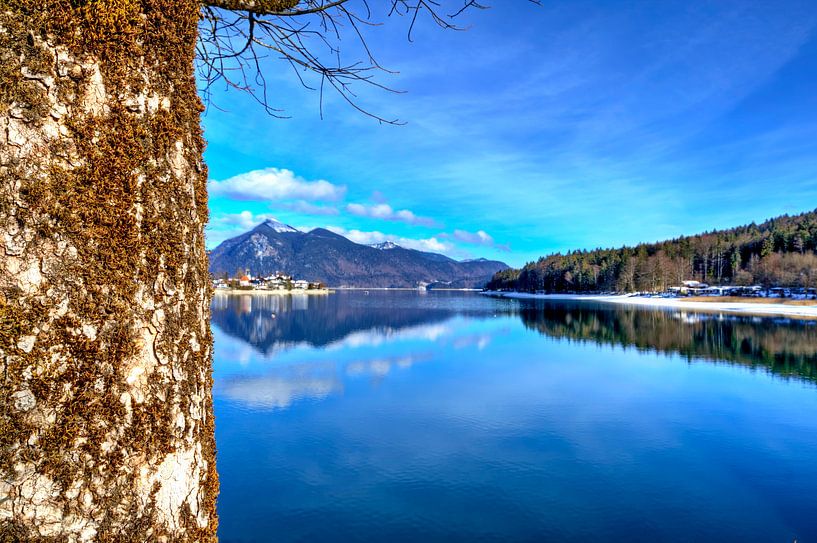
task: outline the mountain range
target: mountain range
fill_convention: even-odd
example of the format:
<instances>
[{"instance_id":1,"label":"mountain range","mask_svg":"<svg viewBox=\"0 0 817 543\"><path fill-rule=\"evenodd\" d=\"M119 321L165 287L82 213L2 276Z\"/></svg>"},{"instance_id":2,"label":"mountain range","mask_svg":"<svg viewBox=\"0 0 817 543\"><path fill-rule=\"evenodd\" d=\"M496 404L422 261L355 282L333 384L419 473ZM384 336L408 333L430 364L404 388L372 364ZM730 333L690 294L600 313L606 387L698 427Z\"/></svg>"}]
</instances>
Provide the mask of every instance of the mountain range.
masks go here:
<instances>
[{"instance_id":1,"label":"mountain range","mask_svg":"<svg viewBox=\"0 0 817 543\"><path fill-rule=\"evenodd\" d=\"M367 287L414 288L420 286L456 288L482 288L495 273L509 267L503 262L484 259L458 261L441 254L408 249L391 242L386 242L371 246L356 243L327 229L319 228L306 232L271 219L260 224L248 232L224 241L210 252L210 272L215 277L247 272L253 275L267 275L280 271L308 281L319 281L333 287Z\"/></svg>"}]
</instances>

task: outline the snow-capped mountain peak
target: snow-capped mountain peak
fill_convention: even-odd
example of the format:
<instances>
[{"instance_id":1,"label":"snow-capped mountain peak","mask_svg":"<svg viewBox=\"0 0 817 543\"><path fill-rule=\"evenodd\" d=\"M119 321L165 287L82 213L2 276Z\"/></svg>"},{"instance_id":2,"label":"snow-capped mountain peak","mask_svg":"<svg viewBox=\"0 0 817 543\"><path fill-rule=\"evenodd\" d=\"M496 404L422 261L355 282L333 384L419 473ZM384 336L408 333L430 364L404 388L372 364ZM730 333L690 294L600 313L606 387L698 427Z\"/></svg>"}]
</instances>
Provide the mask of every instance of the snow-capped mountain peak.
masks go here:
<instances>
[{"instance_id":1,"label":"snow-capped mountain peak","mask_svg":"<svg viewBox=\"0 0 817 543\"><path fill-rule=\"evenodd\" d=\"M401 247L400 246L390 241L386 241L384 242L379 243L375 244L372 244L371 247L382 250L387 250L397 248Z\"/></svg>"},{"instance_id":2,"label":"snow-capped mountain peak","mask_svg":"<svg viewBox=\"0 0 817 543\"><path fill-rule=\"evenodd\" d=\"M298 232L300 231L291 226L280 222L274 219L267 219L261 224L270 228L276 232L282 233L291 232Z\"/></svg>"},{"instance_id":3,"label":"snow-capped mountain peak","mask_svg":"<svg viewBox=\"0 0 817 543\"><path fill-rule=\"evenodd\" d=\"M224 241L210 252L209 269L215 278L227 273L235 275L237 270L256 276L266 276L279 271L307 281L318 281L335 286L382 287L416 287L422 284L438 283L453 288L481 288L498 271L508 268L504 263L495 262L463 264L440 254L400 248L393 240L372 246L358 244L343 236L323 228L303 232L276 221L265 221L250 231Z\"/></svg>"}]
</instances>

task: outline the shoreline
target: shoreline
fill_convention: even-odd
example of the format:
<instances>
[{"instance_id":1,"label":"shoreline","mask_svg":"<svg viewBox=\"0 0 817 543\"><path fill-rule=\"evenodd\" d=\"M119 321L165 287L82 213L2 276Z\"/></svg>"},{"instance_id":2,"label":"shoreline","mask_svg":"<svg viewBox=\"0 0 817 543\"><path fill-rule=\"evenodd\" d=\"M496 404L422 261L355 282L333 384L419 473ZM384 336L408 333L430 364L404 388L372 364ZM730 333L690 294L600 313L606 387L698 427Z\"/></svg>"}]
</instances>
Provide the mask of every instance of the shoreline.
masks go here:
<instances>
[{"instance_id":1,"label":"shoreline","mask_svg":"<svg viewBox=\"0 0 817 543\"><path fill-rule=\"evenodd\" d=\"M483 295L502 298L584 301L588 301L618 305L627 305L658 309L674 309L705 313L725 313L752 316L782 316L812 319L817 319L817 305L787 305L783 303L767 302L751 302L717 301L689 301L679 298L651 298L634 295L557 294L537 294L514 292L484 291Z\"/></svg>"},{"instance_id":2,"label":"shoreline","mask_svg":"<svg viewBox=\"0 0 817 543\"><path fill-rule=\"evenodd\" d=\"M440 291L474 292L482 292L482 289L476 288L442 288L422 289L418 287L332 287L333 290L344 291L423 291L427 292Z\"/></svg>"},{"instance_id":3,"label":"shoreline","mask_svg":"<svg viewBox=\"0 0 817 543\"><path fill-rule=\"evenodd\" d=\"M311 289L307 290L299 289L288 290L258 289L214 289L214 296L219 294L226 295L277 295L281 296L288 295L328 295L334 293L334 290L330 289Z\"/></svg>"}]
</instances>

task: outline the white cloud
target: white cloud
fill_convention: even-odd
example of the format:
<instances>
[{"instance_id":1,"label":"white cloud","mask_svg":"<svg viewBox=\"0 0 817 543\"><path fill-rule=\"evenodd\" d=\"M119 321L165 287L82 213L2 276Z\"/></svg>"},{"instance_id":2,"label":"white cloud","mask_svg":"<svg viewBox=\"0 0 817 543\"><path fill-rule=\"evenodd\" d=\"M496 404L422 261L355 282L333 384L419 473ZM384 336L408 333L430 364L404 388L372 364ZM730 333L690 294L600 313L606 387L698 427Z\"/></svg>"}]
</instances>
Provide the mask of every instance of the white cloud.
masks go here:
<instances>
[{"instance_id":1,"label":"white cloud","mask_svg":"<svg viewBox=\"0 0 817 543\"><path fill-rule=\"evenodd\" d=\"M346 206L346 210L351 214L356 216L373 218L382 220L403 222L407 224L421 226L434 227L439 225L434 219L415 215L412 211L406 209L400 210L394 210L391 206L386 203L381 201L372 205L368 205L355 203L351 203Z\"/></svg>"},{"instance_id":2,"label":"white cloud","mask_svg":"<svg viewBox=\"0 0 817 543\"><path fill-rule=\"evenodd\" d=\"M343 199L347 187L335 185L325 180L308 181L295 175L291 170L274 168L267 168L243 173L222 181L211 180L208 184L211 194L244 201L298 200L311 201L337 201Z\"/></svg>"},{"instance_id":3,"label":"white cloud","mask_svg":"<svg viewBox=\"0 0 817 543\"><path fill-rule=\"evenodd\" d=\"M369 245L389 241L393 242L405 248L429 252L442 253L450 253L455 250L454 245L448 242L442 241L435 237L420 239L407 238L383 233L378 231L363 231L354 229L350 230L341 227L331 226L325 227L331 231L343 236L357 243Z\"/></svg>"},{"instance_id":4,"label":"white cloud","mask_svg":"<svg viewBox=\"0 0 817 543\"><path fill-rule=\"evenodd\" d=\"M496 244L492 237L483 230L473 233L462 230L455 230L453 234L443 233L426 238L409 238L376 231L365 231L357 229L348 229L337 226L324 226L329 230L345 237L356 243L370 245L390 241L408 249L444 254L456 258L471 258L470 254L448 240L494 248L506 252L510 251L510 246ZM273 214L263 213L256 214L247 210L237 213L218 214L212 217L206 231L207 247L213 248L225 240L242 234L268 219L278 220ZM306 202L297 202L294 204L305 210L314 208L312 215L333 215L331 206L314 206ZM308 232L321 226L307 225L294 225L293 227L303 232ZM294 206L286 208L295 210Z\"/></svg>"},{"instance_id":5,"label":"white cloud","mask_svg":"<svg viewBox=\"0 0 817 543\"><path fill-rule=\"evenodd\" d=\"M493 238L483 230L480 230L475 233L457 229L455 230L453 235L455 239L467 243L479 245L492 246L494 242Z\"/></svg>"},{"instance_id":6,"label":"white cloud","mask_svg":"<svg viewBox=\"0 0 817 543\"><path fill-rule=\"evenodd\" d=\"M283 204L279 207L302 214L311 215L327 216L334 215L339 215L339 210L333 206L322 206L313 204L303 200L300 200L295 202Z\"/></svg>"},{"instance_id":7,"label":"white cloud","mask_svg":"<svg viewBox=\"0 0 817 543\"><path fill-rule=\"evenodd\" d=\"M231 214L222 214L214 216L211 220L209 226L213 228L224 227L233 227L242 231L247 230L256 226L267 219L277 220L272 214L255 214L246 210L239 213Z\"/></svg>"},{"instance_id":8,"label":"white cloud","mask_svg":"<svg viewBox=\"0 0 817 543\"><path fill-rule=\"evenodd\" d=\"M206 240L206 244L208 248L214 248L222 242L226 240L239 235L253 228L268 219L277 220L275 216L271 214L263 213L255 214L248 210L244 210L239 213L225 213L212 216L205 232Z\"/></svg>"},{"instance_id":9,"label":"white cloud","mask_svg":"<svg viewBox=\"0 0 817 543\"><path fill-rule=\"evenodd\" d=\"M457 240L465 243L495 248L502 251L509 252L510 250L510 246L506 244L500 245L496 243L492 236L483 230L480 230L475 233L457 229L454 232L452 237ZM440 236L443 237L449 237L448 233Z\"/></svg>"}]
</instances>

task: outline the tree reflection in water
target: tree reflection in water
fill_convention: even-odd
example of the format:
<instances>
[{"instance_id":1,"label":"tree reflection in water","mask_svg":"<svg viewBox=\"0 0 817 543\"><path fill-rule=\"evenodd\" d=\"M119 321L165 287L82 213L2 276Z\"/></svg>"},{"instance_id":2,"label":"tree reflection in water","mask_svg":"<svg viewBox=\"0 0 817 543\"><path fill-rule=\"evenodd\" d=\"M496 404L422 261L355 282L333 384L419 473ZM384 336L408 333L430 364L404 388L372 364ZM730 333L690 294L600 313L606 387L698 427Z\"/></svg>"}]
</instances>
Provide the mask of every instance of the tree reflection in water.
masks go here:
<instances>
[{"instance_id":1,"label":"tree reflection in water","mask_svg":"<svg viewBox=\"0 0 817 543\"><path fill-rule=\"evenodd\" d=\"M412 333L434 340L435 331L456 316L480 319L503 317L519 317L526 328L555 339L575 340L669 354L680 354L691 360L732 363L765 370L776 375L817 381L817 322L797 319L743 316L615 306L590 302L543 300L500 300L462 293L438 293L425 298L414 292L381 292L370 296L353 293L324 296L217 296L213 303L212 322L222 331L249 344L266 356L302 345L319 348L343 341L350 342L386 343L399 336Z\"/></svg>"},{"instance_id":2,"label":"tree reflection in water","mask_svg":"<svg viewBox=\"0 0 817 543\"><path fill-rule=\"evenodd\" d=\"M722 361L766 370L776 375L800 378L811 381L817 380L817 323L813 321L777 318L765 318L708 313L694 313L623 307L587 303L538 301L526 301L520 308L520 315L525 327L554 338L592 342L601 345L615 345L668 354L678 353L692 360Z\"/></svg>"}]
</instances>

